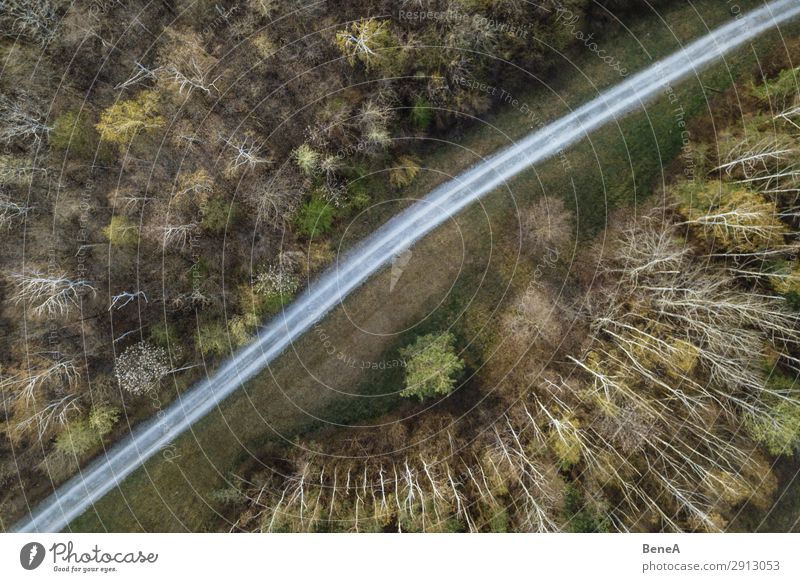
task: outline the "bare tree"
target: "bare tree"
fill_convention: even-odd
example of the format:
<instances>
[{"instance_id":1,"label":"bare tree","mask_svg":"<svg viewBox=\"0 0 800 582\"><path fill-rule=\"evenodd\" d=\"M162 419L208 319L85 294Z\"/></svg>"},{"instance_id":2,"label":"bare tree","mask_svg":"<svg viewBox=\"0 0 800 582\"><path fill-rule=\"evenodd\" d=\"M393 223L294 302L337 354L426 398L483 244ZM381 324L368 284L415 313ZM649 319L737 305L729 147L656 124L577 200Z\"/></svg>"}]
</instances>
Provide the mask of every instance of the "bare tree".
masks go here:
<instances>
[{"instance_id":1,"label":"bare tree","mask_svg":"<svg viewBox=\"0 0 800 582\"><path fill-rule=\"evenodd\" d=\"M6 96L0 95L0 142L8 144L17 141L31 141L37 143L48 134L51 128L43 122L40 115L32 110L29 105L31 99L25 98L13 100Z\"/></svg>"},{"instance_id":2,"label":"bare tree","mask_svg":"<svg viewBox=\"0 0 800 582\"><path fill-rule=\"evenodd\" d=\"M31 207L26 205L15 202L5 195L0 192L0 227L10 227L15 221L24 219L32 209Z\"/></svg>"},{"instance_id":3,"label":"bare tree","mask_svg":"<svg viewBox=\"0 0 800 582\"><path fill-rule=\"evenodd\" d=\"M36 271L26 273L15 273L10 276L15 284L16 290L13 296L14 304L25 303L30 305L36 315L66 315L72 307L80 307L81 298L87 293L96 294L96 290L89 281L80 279L71 279L64 275L49 275Z\"/></svg>"},{"instance_id":4,"label":"bare tree","mask_svg":"<svg viewBox=\"0 0 800 582\"><path fill-rule=\"evenodd\" d=\"M37 402L25 407L23 417L14 424L13 431L14 437L35 431L40 438L53 431L56 426L65 426L73 414L79 412L79 396L75 394L65 394L43 402L41 406L37 406Z\"/></svg>"},{"instance_id":5,"label":"bare tree","mask_svg":"<svg viewBox=\"0 0 800 582\"><path fill-rule=\"evenodd\" d=\"M50 0L0 0L0 31L4 35L11 38L24 37L45 44L55 33L54 25L56 17L56 8Z\"/></svg>"},{"instance_id":6,"label":"bare tree","mask_svg":"<svg viewBox=\"0 0 800 582\"><path fill-rule=\"evenodd\" d=\"M195 221L183 224L169 225L162 227L162 243L164 248L177 247L181 249L185 248L190 242L192 238L197 231L199 226Z\"/></svg>"},{"instance_id":7,"label":"bare tree","mask_svg":"<svg viewBox=\"0 0 800 582\"><path fill-rule=\"evenodd\" d=\"M202 67L198 62L196 58L191 57L186 65L181 69L174 65L169 65L163 70L171 80L178 85L179 92L190 94L192 90L198 90L208 95L213 91L218 93L219 90L216 84L222 77L222 75L213 76L209 69Z\"/></svg>"},{"instance_id":8,"label":"bare tree","mask_svg":"<svg viewBox=\"0 0 800 582\"><path fill-rule=\"evenodd\" d=\"M230 161L228 170L234 172L244 167L253 170L257 165L266 163L270 160L262 155L262 148L252 137L246 136L239 139L232 137L226 138L220 137L220 141L233 150L233 156Z\"/></svg>"},{"instance_id":9,"label":"bare tree","mask_svg":"<svg viewBox=\"0 0 800 582\"><path fill-rule=\"evenodd\" d=\"M562 199L543 196L536 201L532 206L521 213L520 224L522 243L535 253L543 253L548 251L563 252L569 244L574 239L575 231L572 214L566 207Z\"/></svg>"},{"instance_id":10,"label":"bare tree","mask_svg":"<svg viewBox=\"0 0 800 582\"><path fill-rule=\"evenodd\" d=\"M151 68L144 65L137 61L134 61L135 69L133 74L126 80L116 85L114 90L122 90L136 85L143 82L156 79L158 73L163 69L160 67Z\"/></svg>"},{"instance_id":11,"label":"bare tree","mask_svg":"<svg viewBox=\"0 0 800 582\"><path fill-rule=\"evenodd\" d=\"M292 167L283 166L277 173L264 181L263 187L248 190L243 193L258 214L259 218L278 225L290 219L309 187L309 180Z\"/></svg>"},{"instance_id":12,"label":"bare tree","mask_svg":"<svg viewBox=\"0 0 800 582\"><path fill-rule=\"evenodd\" d=\"M146 295L142 290L134 292L128 292L126 291L113 296L109 308L109 312L113 309L121 309L133 301L141 297L147 304L148 300Z\"/></svg>"}]
</instances>

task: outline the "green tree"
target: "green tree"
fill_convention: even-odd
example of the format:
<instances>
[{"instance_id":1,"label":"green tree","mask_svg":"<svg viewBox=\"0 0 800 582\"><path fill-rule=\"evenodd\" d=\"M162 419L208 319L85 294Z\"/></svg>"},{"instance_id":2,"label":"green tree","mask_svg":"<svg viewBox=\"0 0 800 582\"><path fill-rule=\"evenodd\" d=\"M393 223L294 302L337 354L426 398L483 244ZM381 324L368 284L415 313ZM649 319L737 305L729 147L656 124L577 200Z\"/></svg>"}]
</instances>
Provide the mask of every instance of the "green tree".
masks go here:
<instances>
[{"instance_id":1,"label":"green tree","mask_svg":"<svg viewBox=\"0 0 800 582\"><path fill-rule=\"evenodd\" d=\"M224 231L226 227L235 223L239 216L238 209L235 205L220 198L212 198L206 205L203 210L201 225L206 231L217 233Z\"/></svg>"},{"instance_id":2,"label":"green tree","mask_svg":"<svg viewBox=\"0 0 800 582\"><path fill-rule=\"evenodd\" d=\"M98 136L87 115L80 115L75 111L67 111L55 120L53 128L49 136L49 143L55 148L67 151L79 159L89 159L93 157L98 144Z\"/></svg>"},{"instance_id":3,"label":"green tree","mask_svg":"<svg viewBox=\"0 0 800 582\"><path fill-rule=\"evenodd\" d=\"M228 330L224 324L220 322L209 322L201 325L198 330L197 335L197 347L204 356L212 355L217 356L223 356L229 353L230 349L230 340L228 334Z\"/></svg>"},{"instance_id":4,"label":"green tree","mask_svg":"<svg viewBox=\"0 0 800 582\"><path fill-rule=\"evenodd\" d=\"M412 156L405 155L398 158L395 167L390 170L389 179L392 186L396 188L402 188L411 184L418 174L420 170L420 166L417 159Z\"/></svg>"},{"instance_id":5,"label":"green tree","mask_svg":"<svg viewBox=\"0 0 800 582\"><path fill-rule=\"evenodd\" d=\"M679 208L687 216L687 223L695 226L709 243L732 252L751 253L782 246L788 230L786 226L780 219L780 213L774 202L757 193L718 182L710 182L698 188L684 188L678 192L687 202Z\"/></svg>"},{"instance_id":6,"label":"green tree","mask_svg":"<svg viewBox=\"0 0 800 582\"><path fill-rule=\"evenodd\" d=\"M311 200L301 207L298 212L295 219L296 224L300 232L308 236L320 235L326 233L331 227L333 222L334 212L333 207L320 197L314 195Z\"/></svg>"},{"instance_id":7,"label":"green tree","mask_svg":"<svg viewBox=\"0 0 800 582\"><path fill-rule=\"evenodd\" d=\"M351 64L362 62L368 69L378 65L385 69L390 67L398 61L400 50L398 44L388 27L387 22L370 18L352 24L349 29L339 31L336 36L336 44L341 52L345 55Z\"/></svg>"},{"instance_id":8,"label":"green tree","mask_svg":"<svg viewBox=\"0 0 800 582\"><path fill-rule=\"evenodd\" d=\"M81 420L76 422L72 422L66 426L64 430L57 436L55 444L56 450L64 454L77 457L81 457L90 451L100 443L99 438L96 432L87 420Z\"/></svg>"},{"instance_id":9,"label":"green tree","mask_svg":"<svg viewBox=\"0 0 800 582\"><path fill-rule=\"evenodd\" d=\"M750 91L758 98L767 102L773 102L779 107L785 106L797 93L797 78L800 73L800 67L793 69L786 69L781 71L775 78L765 81L760 85L753 84Z\"/></svg>"},{"instance_id":10,"label":"green tree","mask_svg":"<svg viewBox=\"0 0 800 582\"><path fill-rule=\"evenodd\" d=\"M246 313L234 316L229 323L229 329L231 341L237 346L243 346L251 340L255 331L259 325L260 321L257 315L251 311L246 312Z\"/></svg>"},{"instance_id":11,"label":"green tree","mask_svg":"<svg viewBox=\"0 0 800 582\"><path fill-rule=\"evenodd\" d=\"M134 137L141 132L151 129L162 127L165 123L165 119L158 113L158 97L156 91L142 91L133 99L118 102L106 109L101 115L100 121L96 125L97 130L100 134L102 140L122 146L127 146Z\"/></svg>"},{"instance_id":12,"label":"green tree","mask_svg":"<svg viewBox=\"0 0 800 582\"><path fill-rule=\"evenodd\" d=\"M106 405L101 405L93 407L89 415L88 424L99 437L104 436L112 431L114 426L119 421L120 411L118 408Z\"/></svg>"},{"instance_id":13,"label":"green tree","mask_svg":"<svg viewBox=\"0 0 800 582\"><path fill-rule=\"evenodd\" d=\"M748 431L754 440L763 444L771 455L792 455L796 450L800 450L800 404L795 400L785 400L772 407L769 415L762 415L757 418L747 415L745 424Z\"/></svg>"},{"instance_id":14,"label":"green tree","mask_svg":"<svg viewBox=\"0 0 800 582\"><path fill-rule=\"evenodd\" d=\"M311 175L320 167L320 154L309 145L304 143L297 148L292 152L292 156L300 169L306 174Z\"/></svg>"},{"instance_id":15,"label":"green tree","mask_svg":"<svg viewBox=\"0 0 800 582\"><path fill-rule=\"evenodd\" d=\"M136 246L139 239L139 232L138 227L125 217L120 215L113 216L108 226L103 229L103 232L113 246Z\"/></svg>"},{"instance_id":16,"label":"green tree","mask_svg":"<svg viewBox=\"0 0 800 582\"><path fill-rule=\"evenodd\" d=\"M401 355L406 361L406 371L405 388L400 394L405 397L416 397L422 400L428 397L447 395L452 391L458 378L464 367L464 362L455 352L455 338L451 332L444 332L438 334L434 333L418 337L414 343L401 350Z\"/></svg>"},{"instance_id":17,"label":"green tree","mask_svg":"<svg viewBox=\"0 0 800 582\"><path fill-rule=\"evenodd\" d=\"M412 109L411 110L411 119L412 123L417 130L424 131L428 129L433 119L433 111L429 102L424 96L419 96L415 101Z\"/></svg>"}]
</instances>

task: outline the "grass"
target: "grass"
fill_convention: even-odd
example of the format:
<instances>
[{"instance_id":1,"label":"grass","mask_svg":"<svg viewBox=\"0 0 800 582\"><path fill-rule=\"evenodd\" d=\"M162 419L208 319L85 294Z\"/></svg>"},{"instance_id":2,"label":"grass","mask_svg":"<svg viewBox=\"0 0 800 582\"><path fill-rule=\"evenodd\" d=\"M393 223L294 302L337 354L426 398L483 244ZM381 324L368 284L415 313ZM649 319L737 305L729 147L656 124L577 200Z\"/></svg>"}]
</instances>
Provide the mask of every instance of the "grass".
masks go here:
<instances>
[{"instance_id":1,"label":"grass","mask_svg":"<svg viewBox=\"0 0 800 582\"><path fill-rule=\"evenodd\" d=\"M493 343L491 319L533 267L520 263L516 242L516 208L541 195L566 197L577 208L582 237L589 237L603 227L609 210L642 199L663 177L662 167L680 151L682 143L672 104L665 100L598 132L568 152L569 173L557 159L529 171L458 216L415 246L411 259L391 292L390 269L377 275L263 373L175 442L170 460L157 456L70 526L75 531L194 531L224 527L226 509L211 497L214 490L225 488L231 470L246 458L252 463L270 443L291 442L300 434L326 426L364 424L399 406L411 406L396 395L402 384L402 368L384 368L416 335L450 327L460 339L474 339L463 355L473 369ZM418 198L439 182L531 130L518 110L505 108L446 146L428 144L421 155L427 169L416 183L401 193L408 198ZM533 105L541 119L552 119L595 95L599 87L618 82L617 74L588 54L574 56L583 74L562 75L546 88L532 81L529 90L517 90L521 100ZM674 25L670 31L652 15L631 27L653 57L671 52L681 42L696 36L727 17L724 6L710 0L666 9L661 16ZM754 56L745 50L744 58L732 60L702 77L702 83L721 90L753 65ZM389 202L358 218L342 238L346 247L395 212L403 204ZM622 35L608 41L610 51L628 57L626 64L631 71L651 62L632 36ZM703 91L695 80L675 91L688 119L709 110ZM706 16L705 25L692 15L695 9ZM570 269L566 261L555 268ZM757 44L767 47L770 38Z\"/></svg>"}]
</instances>

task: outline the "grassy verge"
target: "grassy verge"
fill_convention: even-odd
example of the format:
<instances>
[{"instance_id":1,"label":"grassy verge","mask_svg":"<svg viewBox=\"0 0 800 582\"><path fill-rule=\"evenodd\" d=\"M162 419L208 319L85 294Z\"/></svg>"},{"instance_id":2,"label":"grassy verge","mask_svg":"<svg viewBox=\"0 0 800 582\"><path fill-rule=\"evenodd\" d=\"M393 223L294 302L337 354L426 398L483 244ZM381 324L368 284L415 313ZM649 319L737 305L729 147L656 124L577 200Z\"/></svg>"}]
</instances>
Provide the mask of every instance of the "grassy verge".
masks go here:
<instances>
[{"instance_id":1,"label":"grassy verge","mask_svg":"<svg viewBox=\"0 0 800 582\"><path fill-rule=\"evenodd\" d=\"M362 423L402 404L396 395L403 372L397 367L384 370L391 356L415 334L452 325L458 336L474 340L466 356L472 365L491 343L491 317L530 265L520 265L515 247L517 207L541 195L566 197L578 209L581 231L587 236L602 227L609 209L647 194L662 175L662 166L679 152L683 141L672 103L663 101L600 132L568 152L569 172L558 159L527 172L414 247L413 257L391 291L391 272L387 270L374 278L264 373L175 443L176 459L154 458L71 526L77 531L194 530L219 527L225 517L222 505L214 499L213 491L224 488L230 470L240 459L255 456L270 442L291 441L297 434L327 425ZM640 49L640 41L653 58L673 51L680 42L694 37L730 16L718 2L698 2L671 8L660 16L673 27L669 29L655 15L630 26L635 35L622 34L607 42L615 54L631 55L630 70L647 65L651 59ZM532 129L518 110L510 108L488 118L485 123L445 147L427 146L424 156L427 174L403 194L410 198L422 196L430 187ZM575 74L561 76L548 87L535 86L518 95L544 119L552 119L596 94L597 88L618 82L619 77L591 54L578 54ZM675 92L687 118L705 113L709 108L702 85L723 89L743 71L752 69L755 54L745 50L743 58L732 60ZM388 203L349 228L344 243L370 230L393 211ZM333 342L335 354L347 354L344 360L331 355L329 342ZM704 23L696 18L695 9L707 16ZM758 46L767 46L776 39L765 38ZM556 268L570 268L568 260Z\"/></svg>"}]
</instances>

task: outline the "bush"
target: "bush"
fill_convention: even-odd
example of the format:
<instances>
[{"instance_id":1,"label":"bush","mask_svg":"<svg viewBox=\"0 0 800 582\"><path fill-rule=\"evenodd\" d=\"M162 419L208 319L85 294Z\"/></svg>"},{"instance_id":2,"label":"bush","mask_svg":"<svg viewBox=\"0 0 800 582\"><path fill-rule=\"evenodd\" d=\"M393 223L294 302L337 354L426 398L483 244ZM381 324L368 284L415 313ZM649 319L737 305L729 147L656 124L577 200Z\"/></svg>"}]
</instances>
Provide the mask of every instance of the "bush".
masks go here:
<instances>
[{"instance_id":1,"label":"bush","mask_svg":"<svg viewBox=\"0 0 800 582\"><path fill-rule=\"evenodd\" d=\"M58 436L55 443L56 450L64 454L76 457L80 457L89 452L99 444L99 437L88 421L82 420L68 424L65 428Z\"/></svg>"},{"instance_id":2,"label":"bush","mask_svg":"<svg viewBox=\"0 0 800 582\"><path fill-rule=\"evenodd\" d=\"M333 223L334 213L334 208L324 200L315 196L298 211L295 221L300 233L310 237L323 234L329 231Z\"/></svg>"},{"instance_id":3,"label":"bush","mask_svg":"<svg viewBox=\"0 0 800 582\"><path fill-rule=\"evenodd\" d=\"M103 232L110 242L112 246L128 247L137 245L139 240L139 228L128 219L119 215L112 217L108 226L103 229Z\"/></svg>"},{"instance_id":4,"label":"bush","mask_svg":"<svg viewBox=\"0 0 800 582\"><path fill-rule=\"evenodd\" d=\"M235 223L238 218L238 208L233 204L219 198L213 198L205 205L201 224L204 229L210 232L217 233L223 232L227 226Z\"/></svg>"},{"instance_id":5,"label":"bush","mask_svg":"<svg viewBox=\"0 0 800 582\"><path fill-rule=\"evenodd\" d=\"M75 111L69 111L59 116L55 121L49 136L49 142L56 149L64 150L80 159L90 159L94 156L98 142L98 136L92 124L85 115L81 116Z\"/></svg>"},{"instance_id":6,"label":"bush","mask_svg":"<svg viewBox=\"0 0 800 582\"><path fill-rule=\"evenodd\" d=\"M413 125L417 130L424 131L428 129L433 119L433 111L428 101L425 97L421 96L417 98L411 111L411 121Z\"/></svg>"},{"instance_id":7,"label":"bush","mask_svg":"<svg viewBox=\"0 0 800 582\"><path fill-rule=\"evenodd\" d=\"M91 410L88 421L89 425L97 435L101 437L111 432L119 419L120 411L118 408L106 405L100 405Z\"/></svg>"},{"instance_id":8,"label":"bush","mask_svg":"<svg viewBox=\"0 0 800 582\"><path fill-rule=\"evenodd\" d=\"M420 170L419 162L412 156L401 156L396 163L397 165L390 171L389 176L391 185L396 188L402 188L411 184L418 174Z\"/></svg>"},{"instance_id":9,"label":"bush","mask_svg":"<svg viewBox=\"0 0 800 582\"><path fill-rule=\"evenodd\" d=\"M136 135L147 130L162 127L165 123L164 118L157 113L158 105L158 97L156 91L143 91L132 99L118 102L106 109L102 114L96 128L103 140L123 147L127 146Z\"/></svg>"},{"instance_id":10,"label":"bush","mask_svg":"<svg viewBox=\"0 0 800 582\"><path fill-rule=\"evenodd\" d=\"M464 362L456 355L454 346L455 338L451 332L445 332L440 334L430 334L419 337L414 343L401 350L401 356L407 360L405 388L400 394L405 397L410 397L414 396L422 400L427 397L442 396L451 393L458 378L464 367Z\"/></svg>"},{"instance_id":11,"label":"bush","mask_svg":"<svg viewBox=\"0 0 800 582\"><path fill-rule=\"evenodd\" d=\"M199 351L205 356L213 355L214 356L223 356L229 353L230 349L230 343L228 337L228 331L222 323L218 322L210 322L201 325L198 330L196 341Z\"/></svg>"}]
</instances>

